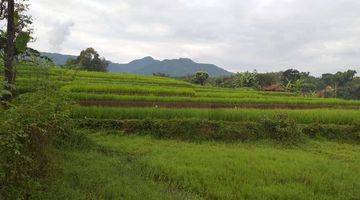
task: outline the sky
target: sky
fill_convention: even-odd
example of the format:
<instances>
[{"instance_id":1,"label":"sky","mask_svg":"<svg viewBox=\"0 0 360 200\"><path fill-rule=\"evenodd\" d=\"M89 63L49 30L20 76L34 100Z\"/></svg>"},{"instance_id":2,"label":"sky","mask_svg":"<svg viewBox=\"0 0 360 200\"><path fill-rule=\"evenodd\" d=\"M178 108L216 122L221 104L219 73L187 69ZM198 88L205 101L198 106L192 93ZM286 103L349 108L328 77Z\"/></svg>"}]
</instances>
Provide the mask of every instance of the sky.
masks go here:
<instances>
[{"instance_id":1,"label":"sky","mask_svg":"<svg viewBox=\"0 0 360 200\"><path fill-rule=\"evenodd\" d=\"M256 70L260 72L269 72L295 68L317 75L327 72L345 71L350 68L360 72L360 0L150 0L63 0L59 1L45 0L31 0L30 12L34 19L35 41L30 46L41 51L78 55L81 50L92 46L109 61L124 63L147 56L151 56L158 59L190 58L197 62L215 64L229 71L236 72Z\"/></svg>"}]
</instances>

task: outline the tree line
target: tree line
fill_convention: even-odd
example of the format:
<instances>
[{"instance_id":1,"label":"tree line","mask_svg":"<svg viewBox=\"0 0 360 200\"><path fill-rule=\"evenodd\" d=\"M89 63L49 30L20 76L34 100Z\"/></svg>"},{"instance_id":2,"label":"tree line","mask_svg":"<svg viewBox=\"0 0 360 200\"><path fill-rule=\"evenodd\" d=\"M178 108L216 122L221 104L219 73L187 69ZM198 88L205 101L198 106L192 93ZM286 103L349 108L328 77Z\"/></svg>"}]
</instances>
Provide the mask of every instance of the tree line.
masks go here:
<instances>
[{"instance_id":1,"label":"tree line","mask_svg":"<svg viewBox=\"0 0 360 200\"><path fill-rule=\"evenodd\" d=\"M332 74L328 73L323 74L319 77L312 76L309 72L301 72L295 69L289 69L281 72L259 73L256 71L250 72L248 71L224 77L210 78L206 72L197 72L195 75L183 78L194 83L203 85L207 84L213 86L229 88L249 88L268 91L274 91L293 92L309 96L316 96L330 98L336 98L355 99L360 100L360 77L356 76L357 72L354 70L349 70Z\"/></svg>"}]
</instances>

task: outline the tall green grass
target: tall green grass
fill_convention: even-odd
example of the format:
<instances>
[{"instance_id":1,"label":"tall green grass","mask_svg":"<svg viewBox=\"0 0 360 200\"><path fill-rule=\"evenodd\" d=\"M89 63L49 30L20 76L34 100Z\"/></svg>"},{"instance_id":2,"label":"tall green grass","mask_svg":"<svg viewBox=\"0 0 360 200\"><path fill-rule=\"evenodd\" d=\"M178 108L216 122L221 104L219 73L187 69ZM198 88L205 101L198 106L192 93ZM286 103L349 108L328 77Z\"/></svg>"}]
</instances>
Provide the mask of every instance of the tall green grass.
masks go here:
<instances>
[{"instance_id":1,"label":"tall green grass","mask_svg":"<svg viewBox=\"0 0 360 200\"><path fill-rule=\"evenodd\" d=\"M244 144L240 143L233 144L206 142L200 144L166 140L158 140L147 137L134 137L96 134L91 136L97 143L107 149L131 156L133 163L142 169L142 176L151 177L159 182L168 184L183 191L189 191L197 194L204 199L249 199L253 200L274 199L317 199L322 200L357 199L360 195L360 161L359 146L327 142L310 142L306 145L291 149L286 149L263 143Z\"/></svg>"},{"instance_id":2,"label":"tall green grass","mask_svg":"<svg viewBox=\"0 0 360 200\"><path fill-rule=\"evenodd\" d=\"M70 85L63 87L63 91L70 92L78 92L101 93L108 93L127 94L134 95L138 94L166 96L177 96L175 95L184 96L193 96L195 95L195 91L190 88L163 87L159 86L152 86L130 85L132 84L126 85L120 85L110 84L106 85L104 84L100 85L92 84L94 85L89 84L87 85Z\"/></svg>"},{"instance_id":3,"label":"tall green grass","mask_svg":"<svg viewBox=\"0 0 360 200\"><path fill-rule=\"evenodd\" d=\"M236 104L268 104L291 105L297 105L338 106L360 106L360 101L353 101L337 99L307 98L301 98L279 97L262 97L264 98L254 97L256 98L248 97L237 98L231 97L226 98L222 97L202 97L194 96L196 97L173 96L159 96L149 95L145 96L136 94L137 95L121 95L105 93L106 94L100 94L81 92L72 92L68 94L75 100L96 100L103 101L101 100L122 101L133 101L154 102L156 105L156 102L168 102L173 103L180 102L200 103L227 104L233 104L235 108Z\"/></svg>"},{"instance_id":4,"label":"tall green grass","mask_svg":"<svg viewBox=\"0 0 360 200\"><path fill-rule=\"evenodd\" d=\"M120 108L98 107L83 107L77 106L72 111L72 118L86 118L109 119L141 119L148 118L163 119L186 118L191 118L213 120L230 121L234 122L247 121L259 121L267 117L272 118L281 113L283 113L294 119L298 123L307 124L312 123L335 124L345 124L360 123L360 110L321 109L305 110L277 110L271 109L267 110L251 109L174 109L152 108Z\"/></svg>"},{"instance_id":5,"label":"tall green grass","mask_svg":"<svg viewBox=\"0 0 360 200\"><path fill-rule=\"evenodd\" d=\"M189 83L179 80L163 77L140 75L121 73L114 73L94 72L80 71L67 69L63 69L58 67L50 67L47 73L45 73L38 67L28 63L24 63L17 67L18 76L26 78L29 77L44 76L44 75L53 77L54 78L60 78L64 79L68 78L70 82L74 76L76 81L86 83L91 82L104 83L108 82L109 83L116 83L129 82L146 84L151 84L168 85L182 87L193 87L193 85Z\"/></svg>"}]
</instances>

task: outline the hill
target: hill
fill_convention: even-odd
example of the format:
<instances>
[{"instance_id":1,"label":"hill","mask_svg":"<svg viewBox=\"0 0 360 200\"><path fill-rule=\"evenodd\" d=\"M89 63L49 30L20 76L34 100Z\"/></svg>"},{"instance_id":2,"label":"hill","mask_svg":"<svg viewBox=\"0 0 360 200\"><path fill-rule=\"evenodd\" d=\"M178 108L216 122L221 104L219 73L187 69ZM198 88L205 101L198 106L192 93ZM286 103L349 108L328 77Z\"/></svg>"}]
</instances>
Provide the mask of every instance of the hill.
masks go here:
<instances>
[{"instance_id":1,"label":"hill","mask_svg":"<svg viewBox=\"0 0 360 200\"><path fill-rule=\"evenodd\" d=\"M56 67L44 69L33 63L22 63L17 69L16 89L22 94L9 109L0 110L0 136L7 146L0 149L38 158L29 164L19 157L19 170L24 170L24 162L33 171L42 171L29 180L39 180L39 186L27 191L33 199L145 199L210 199L358 199L360 184L360 139L359 135L360 113L360 101L306 97L296 93L255 91L257 90L220 88L196 85L173 78L130 74L78 71ZM0 182L4 183L5 169L0 164ZM15 184L4 184L6 190ZM0 71L4 70L0 64Z\"/></svg>"},{"instance_id":2,"label":"hill","mask_svg":"<svg viewBox=\"0 0 360 200\"><path fill-rule=\"evenodd\" d=\"M151 57L144 57L144 58L132 61L126 64L122 64L116 63L110 61L108 69L109 69L109 72L123 72L137 74L146 75L150 75L154 73L161 73L166 74L173 77L178 77L182 76L191 75L199 71L204 71L208 72L210 76L215 77L230 75L233 74L213 64L209 64L197 63L190 59L186 58L173 59L157 60ZM52 59L56 64L61 65L65 64L66 60L69 58L75 58L76 56L60 54L56 53L42 53L42 55L46 56Z\"/></svg>"},{"instance_id":3,"label":"hill","mask_svg":"<svg viewBox=\"0 0 360 200\"><path fill-rule=\"evenodd\" d=\"M55 64L60 65L64 65L69 58L76 58L76 56L63 54L55 53L53 53L41 52L41 55L44 56L45 56L52 59L53 60Z\"/></svg>"}]
</instances>

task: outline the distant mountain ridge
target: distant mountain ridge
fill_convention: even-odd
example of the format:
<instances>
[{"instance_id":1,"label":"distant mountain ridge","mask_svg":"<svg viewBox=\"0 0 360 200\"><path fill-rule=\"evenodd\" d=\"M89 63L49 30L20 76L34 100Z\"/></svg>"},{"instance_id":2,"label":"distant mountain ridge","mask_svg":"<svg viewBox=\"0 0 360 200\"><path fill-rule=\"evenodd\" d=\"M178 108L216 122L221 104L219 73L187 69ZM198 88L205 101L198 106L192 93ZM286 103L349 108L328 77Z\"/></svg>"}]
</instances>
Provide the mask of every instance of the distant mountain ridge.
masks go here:
<instances>
[{"instance_id":1,"label":"distant mountain ridge","mask_svg":"<svg viewBox=\"0 0 360 200\"><path fill-rule=\"evenodd\" d=\"M217 77L231 75L232 73L225 70L215 65L211 64L196 63L192 60L188 58L171 59L167 59L160 61L149 56L143 58L132 61L126 64L122 64L114 63L110 61L108 68L109 72L120 72L138 74L146 75L150 75L154 73L162 73L173 77L177 77L190 75L194 74L198 71L206 71L212 77ZM64 65L69 58L76 58L76 56L60 54L56 53L42 53L42 55L46 56L52 59L56 64L60 65Z\"/></svg>"}]
</instances>

